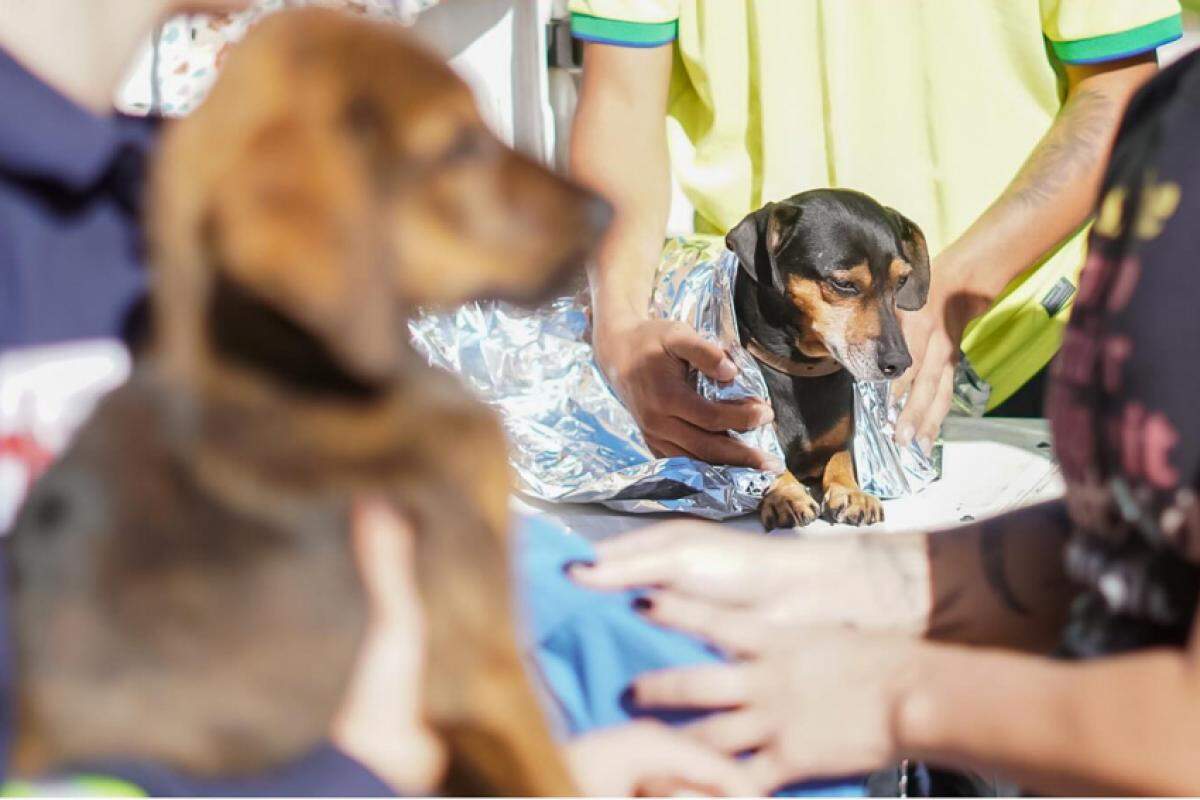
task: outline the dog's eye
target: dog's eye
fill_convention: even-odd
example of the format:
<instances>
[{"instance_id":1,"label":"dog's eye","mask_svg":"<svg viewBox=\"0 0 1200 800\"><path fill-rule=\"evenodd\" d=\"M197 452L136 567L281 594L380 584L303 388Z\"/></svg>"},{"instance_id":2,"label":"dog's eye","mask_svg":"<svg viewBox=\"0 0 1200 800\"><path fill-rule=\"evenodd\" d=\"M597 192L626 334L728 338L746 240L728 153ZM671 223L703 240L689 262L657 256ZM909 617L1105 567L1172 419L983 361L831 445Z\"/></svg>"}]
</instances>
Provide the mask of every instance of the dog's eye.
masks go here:
<instances>
[{"instance_id":1,"label":"dog's eye","mask_svg":"<svg viewBox=\"0 0 1200 800\"><path fill-rule=\"evenodd\" d=\"M828 279L828 283L838 292L845 295L853 295L858 293L858 287L852 282L832 277Z\"/></svg>"},{"instance_id":2,"label":"dog's eye","mask_svg":"<svg viewBox=\"0 0 1200 800\"><path fill-rule=\"evenodd\" d=\"M910 276L906 274L906 275L900 277L897 283L896 288L897 291L901 289L906 285L908 281Z\"/></svg>"},{"instance_id":3,"label":"dog's eye","mask_svg":"<svg viewBox=\"0 0 1200 800\"><path fill-rule=\"evenodd\" d=\"M354 134L360 137L377 136L385 129L385 119L379 108L368 97L360 96L352 99L342 111L342 123Z\"/></svg>"},{"instance_id":4,"label":"dog's eye","mask_svg":"<svg viewBox=\"0 0 1200 800\"><path fill-rule=\"evenodd\" d=\"M463 131L453 140L449 148L443 153L441 158L442 162L450 164L468 159L480 152L481 142L480 137L471 131Z\"/></svg>"}]
</instances>

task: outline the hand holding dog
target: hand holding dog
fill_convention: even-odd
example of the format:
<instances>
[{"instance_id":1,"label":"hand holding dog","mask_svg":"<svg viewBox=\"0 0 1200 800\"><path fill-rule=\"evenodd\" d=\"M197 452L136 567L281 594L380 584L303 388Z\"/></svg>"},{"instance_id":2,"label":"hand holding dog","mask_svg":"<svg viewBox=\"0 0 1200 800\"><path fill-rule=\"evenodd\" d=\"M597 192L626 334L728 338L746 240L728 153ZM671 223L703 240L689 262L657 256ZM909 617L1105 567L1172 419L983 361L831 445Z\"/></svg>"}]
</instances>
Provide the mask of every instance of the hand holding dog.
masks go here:
<instances>
[{"instance_id":1,"label":"hand holding dog","mask_svg":"<svg viewBox=\"0 0 1200 800\"><path fill-rule=\"evenodd\" d=\"M783 468L769 456L727 435L728 430L746 431L773 421L771 406L761 401L720 403L703 399L688 382L689 369L696 369L718 382L733 380L738 370L719 345L705 339L684 323L662 320L643 320L596 334L596 359L618 395L631 411L651 450L660 457L686 456L710 463L752 467L777 471Z\"/></svg>"},{"instance_id":2,"label":"hand holding dog","mask_svg":"<svg viewBox=\"0 0 1200 800\"><path fill-rule=\"evenodd\" d=\"M976 317L987 311L989 300L980 293L967 289L965 276L957 268L945 266L940 259L933 267L935 277L927 304L919 310L901 313L901 323L913 360L913 366L892 385L893 398L902 398L907 394L896 428L896 441L903 447L915 440L924 452L929 453L952 404L954 373L961 354L960 349L966 327Z\"/></svg>"},{"instance_id":3,"label":"hand holding dog","mask_svg":"<svg viewBox=\"0 0 1200 800\"><path fill-rule=\"evenodd\" d=\"M811 625L846 624L865 629L918 633L926 628L930 608L928 555L923 537L892 534L886 537L866 535L816 539L772 538L730 531L708 523L677 521L648 527L597 544L597 564L575 566L570 574L580 584L603 591L654 586L641 600L642 613L655 622L732 644L734 652L756 652L781 635Z\"/></svg>"},{"instance_id":4,"label":"hand holding dog","mask_svg":"<svg viewBox=\"0 0 1200 800\"><path fill-rule=\"evenodd\" d=\"M699 742L732 755L754 751L744 762L755 783L769 790L800 780L860 774L881 768L899 757L895 732L907 688L913 681L919 643L906 637L862 634L839 629L817 628L798 633L741 662L647 673L638 679L633 686L635 703L646 708L712 709L716 712L682 728ZM714 629L717 644L736 645L722 640Z\"/></svg>"},{"instance_id":5,"label":"hand holding dog","mask_svg":"<svg viewBox=\"0 0 1200 800\"><path fill-rule=\"evenodd\" d=\"M367 591L369 612L368 625L356 667L339 713L333 724L332 740L345 752L367 766L399 793L423 794L435 791L444 771L447 752L424 718L421 703L424 660L426 656L424 617L415 579L413 531L408 523L383 502L362 500L355 508L352 534L356 558Z\"/></svg>"}]
</instances>

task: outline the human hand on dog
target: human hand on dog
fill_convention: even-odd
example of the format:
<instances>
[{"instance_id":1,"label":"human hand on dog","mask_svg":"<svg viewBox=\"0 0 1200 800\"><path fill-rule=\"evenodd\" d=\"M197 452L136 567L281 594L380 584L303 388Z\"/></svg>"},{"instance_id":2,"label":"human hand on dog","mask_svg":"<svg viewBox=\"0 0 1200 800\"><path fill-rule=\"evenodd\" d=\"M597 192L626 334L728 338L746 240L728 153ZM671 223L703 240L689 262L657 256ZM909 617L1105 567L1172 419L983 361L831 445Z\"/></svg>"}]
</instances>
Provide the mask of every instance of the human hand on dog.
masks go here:
<instances>
[{"instance_id":1,"label":"human hand on dog","mask_svg":"<svg viewBox=\"0 0 1200 800\"><path fill-rule=\"evenodd\" d=\"M706 339L684 323L662 320L643 320L613 330L597 331L595 342L596 360L640 427L652 452L659 457L686 456L714 464L723 464L778 471L784 467L769 455L726 435L728 430L745 431L770 423L774 417L770 405L762 401L714 402L702 398L688 382L689 369L693 368L718 381L732 381L738 369L719 345Z\"/></svg>"},{"instance_id":2,"label":"human hand on dog","mask_svg":"<svg viewBox=\"0 0 1200 800\"><path fill-rule=\"evenodd\" d=\"M954 373L961 354L960 349L966 327L976 317L984 313L988 307L987 299L960 286L956 270L942 266L940 262L934 265L934 279L926 306L917 311L901 312L900 323L913 360L911 368L892 384L892 398L907 397L896 425L896 443L904 447L915 440L925 453L930 453L952 403Z\"/></svg>"},{"instance_id":3,"label":"human hand on dog","mask_svg":"<svg viewBox=\"0 0 1200 800\"><path fill-rule=\"evenodd\" d=\"M617 797L646 796L669 796L695 792L707 796L752 796L762 794L762 788L753 782L744 766L723 753L658 722L642 720L632 723L587 734L566 745L567 763L578 788L586 795Z\"/></svg>"},{"instance_id":4,"label":"human hand on dog","mask_svg":"<svg viewBox=\"0 0 1200 800\"><path fill-rule=\"evenodd\" d=\"M927 627L930 605L928 553L923 538L895 534L806 539L770 537L730 531L709 523L680 520L652 526L598 543L596 564L573 566L571 576L580 584L600 591L652 587L638 603L641 612L656 623L727 642L737 642L737 652L753 652L798 628L814 625L846 624L865 629L918 633Z\"/></svg>"},{"instance_id":5,"label":"human hand on dog","mask_svg":"<svg viewBox=\"0 0 1200 800\"><path fill-rule=\"evenodd\" d=\"M412 532L405 521L381 501L361 502L355 509L352 533L356 558L367 594L368 622L356 667L330 737L341 749L371 769L397 792L420 795L435 792L444 770L446 756L442 744L424 720L422 710L422 667L425 656L424 620L414 570Z\"/></svg>"},{"instance_id":6,"label":"human hand on dog","mask_svg":"<svg viewBox=\"0 0 1200 800\"><path fill-rule=\"evenodd\" d=\"M857 633L844 629L812 628L794 634L741 661L646 673L633 683L634 702L644 708L711 709L715 712L681 729L699 742L732 755L754 751L744 762L755 783L767 791L799 780L860 774L882 767L899 757L895 733L908 688L915 682L917 655L922 644L902 636ZM736 646L716 635L717 645Z\"/></svg>"}]
</instances>

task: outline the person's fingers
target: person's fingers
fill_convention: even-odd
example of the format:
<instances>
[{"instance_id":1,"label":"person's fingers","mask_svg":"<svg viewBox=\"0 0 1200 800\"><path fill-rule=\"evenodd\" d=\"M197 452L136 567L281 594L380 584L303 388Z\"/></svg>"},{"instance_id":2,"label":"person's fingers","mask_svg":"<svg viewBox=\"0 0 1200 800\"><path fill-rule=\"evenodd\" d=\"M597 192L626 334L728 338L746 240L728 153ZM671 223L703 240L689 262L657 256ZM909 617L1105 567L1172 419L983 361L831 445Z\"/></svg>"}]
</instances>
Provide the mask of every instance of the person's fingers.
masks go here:
<instances>
[{"instance_id":1,"label":"person's fingers","mask_svg":"<svg viewBox=\"0 0 1200 800\"><path fill-rule=\"evenodd\" d=\"M953 380L954 370L953 366L948 365L943 369L940 382L933 398L916 433L916 439L923 452L930 454L933 448L933 444L940 432L941 425L950 408L953 396Z\"/></svg>"},{"instance_id":2,"label":"person's fingers","mask_svg":"<svg viewBox=\"0 0 1200 800\"><path fill-rule=\"evenodd\" d=\"M720 345L704 338L693 329L681 323L672 326L663 337L663 347L668 354L692 366L712 379L723 382L731 380L737 375L737 367Z\"/></svg>"},{"instance_id":3,"label":"person's fingers","mask_svg":"<svg viewBox=\"0 0 1200 800\"><path fill-rule=\"evenodd\" d=\"M712 464L748 467L769 471L777 471L782 467L772 456L726 434L704 431L681 419L674 418L662 426L661 436L691 457Z\"/></svg>"},{"instance_id":4,"label":"person's fingers","mask_svg":"<svg viewBox=\"0 0 1200 800\"><path fill-rule=\"evenodd\" d=\"M339 747L380 774L395 787L407 787L419 793L434 789L445 762L444 747L425 721L422 711L422 668L425 658L425 627L415 573L412 525L381 500L357 499L352 509L351 537L362 580L367 593L370 612L354 670L350 676L341 703L331 723L330 737Z\"/></svg>"},{"instance_id":5,"label":"person's fingers","mask_svg":"<svg viewBox=\"0 0 1200 800\"><path fill-rule=\"evenodd\" d=\"M940 342L931 340L926 356L908 394L907 399L896 424L896 442L901 446L907 446L915 438L918 425L932 404L941 381L943 371L948 360L949 350Z\"/></svg>"},{"instance_id":6,"label":"person's fingers","mask_svg":"<svg viewBox=\"0 0 1200 800\"><path fill-rule=\"evenodd\" d=\"M359 498L354 504L352 510L352 539L359 568L364 575L373 614L381 624L398 618L407 622L417 615L418 623L420 601L412 575L414 570L414 552L413 533L410 523L402 517L386 502L377 498Z\"/></svg>"},{"instance_id":7,"label":"person's fingers","mask_svg":"<svg viewBox=\"0 0 1200 800\"><path fill-rule=\"evenodd\" d=\"M914 342L910 340L908 345L913 361L912 365L899 377L893 380L890 385L891 398L895 401L904 397L911 389L912 385L923 365L927 341Z\"/></svg>"},{"instance_id":8,"label":"person's fingers","mask_svg":"<svg viewBox=\"0 0 1200 800\"><path fill-rule=\"evenodd\" d=\"M589 588L601 590L611 590L668 584L678 573L678 558L670 548L657 552L645 552L633 557L618 559L601 558L592 566L577 566L572 568L571 575L576 582Z\"/></svg>"},{"instance_id":9,"label":"person's fingers","mask_svg":"<svg viewBox=\"0 0 1200 800\"><path fill-rule=\"evenodd\" d=\"M779 755L774 747L765 747L742 761L743 768L763 795L771 794L783 785L794 781L802 776L789 773L784 770Z\"/></svg>"},{"instance_id":10,"label":"person's fingers","mask_svg":"<svg viewBox=\"0 0 1200 800\"><path fill-rule=\"evenodd\" d=\"M729 653L737 655L751 655L761 653L768 644L767 625L758 619L753 613L729 608L725 605L665 589L640 599L639 608L643 616L661 625L677 629L703 638ZM673 561L678 569L678 559L669 558L662 559L663 569L669 570Z\"/></svg>"},{"instance_id":11,"label":"person's fingers","mask_svg":"<svg viewBox=\"0 0 1200 800\"><path fill-rule=\"evenodd\" d=\"M693 456L674 443L652 434L647 430L643 430L647 445L653 455L658 458L693 457Z\"/></svg>"},{"instance_id":12,"label":"person's fingers","mask_svg":"<svg viewBox=\"0 0 1200 800\"><path fill-rule=\"evenodd\" d=\"M901 319L901 325L905 340L913 360L912 365L898 378L891 382L891 397L895 400L902 398L909 390L924 361L931 332L918 312L902 312Z\"/></svg>"},{"instance_id":13,"label":"person's fingers","mask_svg":"<svg viewBox=\"0 0 1200 800\"><path fill-rule=\"evenodd\" d=\"M770 404L757 399L732 402L718 402L707 400L686 386L681 386L665 400L667 406L674 415L703 430L721 433L729 430L746 431L773 422L774 414Z\"/></svg>"},{"instance_id":14,"label":"person's fingers","mask_svg":"<svg viewBox=\"0 0 1200 800\"><path fill-rule=\"evenodd\" d=\"M902 399L909 391L915 375L919 368L919 364L914 363L913 367L907 370L900 378L893 380L890 384L890 396L893 403Z\"/></svg>"},{"instance_id":15,"label":"person's fingers","mask_svg":"<svg viewBox=\"0 0 1200 800\"><path fill-rule=\"evenodd\" d=\"M744 704L749 700L751 692L750 680L751 670L747 664L736 663L732 664L718 664L666 670L644 673L633 682L634 699L637 705L649 708L730 708Z\"/></svg>"},{"instance_id":16,"label":"person's fingers","mask_svg":"<svg viewBox=\"0 0 1200 800\"><path fill-rule=\"evenodd\" d=\"M718 525L697 520L676 520L651 525L597 542L595 548L598 560L602 561L633 556L646 552L653 552L672 545L676 542L721 529Z\"/></svg>"},{"instance_id":17,"label":"person's fingers","mask_svg":"<svg viewBox=\"0 0 1200 800\"><path fill-rule=\"evenodd\" d=\"M766 743L771 734L770 718L756 710L742 709L733 711L710 714L695 722L689 723L681 729L688 735L719 751L733 755L761 747Z\"/></svg>"},{"instance_id":18,"label":"person's fingers","mask_svg":"<svg viewBox=\"0 0 1200 800\"><path fill-rule=\"evenodd\" d=\"M754 796L759 789L744 768L717 750L664 725L641 722L639 734L639 771L645 773L637 788L647 792L676 794L680 789L698 790L709 795L737 797Z\"/></svg>"}]
</instances>

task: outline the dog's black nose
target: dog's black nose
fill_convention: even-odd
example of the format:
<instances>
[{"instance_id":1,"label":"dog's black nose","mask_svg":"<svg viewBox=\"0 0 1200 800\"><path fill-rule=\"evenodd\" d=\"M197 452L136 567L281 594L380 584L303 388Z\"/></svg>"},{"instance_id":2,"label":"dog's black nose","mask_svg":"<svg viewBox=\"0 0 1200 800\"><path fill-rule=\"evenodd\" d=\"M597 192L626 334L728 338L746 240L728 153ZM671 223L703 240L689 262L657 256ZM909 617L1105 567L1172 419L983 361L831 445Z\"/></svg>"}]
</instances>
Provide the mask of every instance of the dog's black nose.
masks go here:
<instances>
[{"instance_id":1,"label":"dog's black nose","mask_svg":"<svg viewBox=\"0 0 1200 800\"><path fill-rule=\"evenodd\" d=\"M877 363L881 373L888 379L899 377L912 365L912 359L907 351L899 350L880 353Z\"/></svg>"},{"instance_id":2,"label":"dog's black nose","mask_svg":"<svg viewBox=\"0 0 1200 800\"><path fill-rule=\"evenodd\" d=\"M584 215L585 223L590 229L598 234L605 232L613 220L614 214L614 208L608 201L598 195L592 195L586 202L586 209Z\"/></svg>"}]
</instances>

